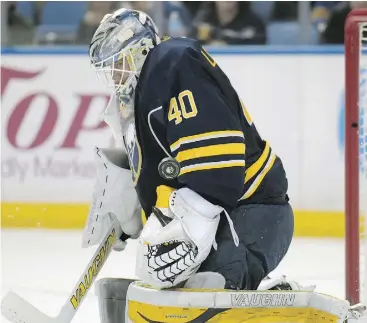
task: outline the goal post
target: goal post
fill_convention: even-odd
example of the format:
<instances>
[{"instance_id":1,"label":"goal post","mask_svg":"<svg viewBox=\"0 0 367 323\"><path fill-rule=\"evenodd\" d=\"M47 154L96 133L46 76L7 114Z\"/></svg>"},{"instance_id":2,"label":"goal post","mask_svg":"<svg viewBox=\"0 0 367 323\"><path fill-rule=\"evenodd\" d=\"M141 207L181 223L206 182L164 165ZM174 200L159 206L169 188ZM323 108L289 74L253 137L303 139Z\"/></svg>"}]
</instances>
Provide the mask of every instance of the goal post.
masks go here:
<instances>
[{"instance_id":1,"label":"goal post","mask_svg":"<svg viewBox=\"0 0 367 323\"><path fill-rule=\"evenodd\" d=\"M366 189L367 173L367 57L367 9L354 9L348 15L345 24L345 36L344 40L345 54L345 250L346 298L353 304L359 302L362 295L362 287L365 277L365 268L361 267L363 262L361 257L364 253L364 249L367 244L362 241L366 239L361 235L363 212L366 216L367 193Z\"/></svg>"}]
</instances>

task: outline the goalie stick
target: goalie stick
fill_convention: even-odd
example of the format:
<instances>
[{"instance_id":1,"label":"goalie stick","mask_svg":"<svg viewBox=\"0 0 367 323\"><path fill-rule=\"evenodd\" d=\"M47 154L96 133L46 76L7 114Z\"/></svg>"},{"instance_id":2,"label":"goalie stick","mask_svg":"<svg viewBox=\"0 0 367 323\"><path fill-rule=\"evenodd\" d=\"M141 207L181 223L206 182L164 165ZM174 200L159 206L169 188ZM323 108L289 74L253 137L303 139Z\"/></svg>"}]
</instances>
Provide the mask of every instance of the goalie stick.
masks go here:
<instances>
[{"instance_id":1,"label":"goalie stick","mask_svg":"<svg viewBox=\"0 0 367 323\"><path fill-rule=\"evenodd\" d=\"M43 313L27 301L15 293L11 291L4 297L1 306L1 312L3 316L13 323L70 323L96 278L101 269L105 263L117 239L121 237L122 233L121 226L117 219L114 219L110 226L110 227L92 258L76 284L57 317L51 317Z\"/></svg>"}]
</instances>

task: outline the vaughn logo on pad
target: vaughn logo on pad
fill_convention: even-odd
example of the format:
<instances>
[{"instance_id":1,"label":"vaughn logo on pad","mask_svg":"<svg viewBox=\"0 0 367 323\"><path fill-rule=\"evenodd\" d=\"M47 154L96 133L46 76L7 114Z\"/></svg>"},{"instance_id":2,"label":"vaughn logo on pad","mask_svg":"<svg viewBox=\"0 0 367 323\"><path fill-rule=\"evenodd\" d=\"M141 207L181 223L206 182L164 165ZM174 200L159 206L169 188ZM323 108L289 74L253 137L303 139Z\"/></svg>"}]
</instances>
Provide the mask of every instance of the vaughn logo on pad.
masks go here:
<instances>
[{"instance_id":1,"label":"vaughn logo on pad","mask_svg":"<svg viewBox=\"0 0 367 323\"><path fill-rule=\"evenodd\" d=\"M267 307L271 306L280 307L294 306L294 304L296 293L232 293L231 296L231 302L232 306L239 307Z\"/></svg>"}]
</instances>

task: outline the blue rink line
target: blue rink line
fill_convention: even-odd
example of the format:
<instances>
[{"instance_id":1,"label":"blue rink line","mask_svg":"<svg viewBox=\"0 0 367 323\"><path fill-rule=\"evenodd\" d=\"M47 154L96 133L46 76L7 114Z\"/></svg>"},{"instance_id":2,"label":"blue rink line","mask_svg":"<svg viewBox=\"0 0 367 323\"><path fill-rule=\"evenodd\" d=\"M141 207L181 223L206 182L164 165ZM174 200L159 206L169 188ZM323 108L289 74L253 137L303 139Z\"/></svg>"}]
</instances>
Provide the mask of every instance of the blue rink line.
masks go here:
<instances>
[{"instance_id":1,"label":"blue rink line","mask_svg":"<svg viewBox=\"0 0 367 323\"><path fill-rule=\"evenodd\" d=\"M212 55L338 55L344 53L344 47L341 45L334 45L302 46L304 45L296 46L245 46L234 45L223 47L213 46L204 46ZM16 47L6 47L1 49L1 55L88 55L88 46L44 46L40 47L30 46L28 47L18 46ZM367 49L363 51L367 55Z\"/></svg>"}]
</instances>

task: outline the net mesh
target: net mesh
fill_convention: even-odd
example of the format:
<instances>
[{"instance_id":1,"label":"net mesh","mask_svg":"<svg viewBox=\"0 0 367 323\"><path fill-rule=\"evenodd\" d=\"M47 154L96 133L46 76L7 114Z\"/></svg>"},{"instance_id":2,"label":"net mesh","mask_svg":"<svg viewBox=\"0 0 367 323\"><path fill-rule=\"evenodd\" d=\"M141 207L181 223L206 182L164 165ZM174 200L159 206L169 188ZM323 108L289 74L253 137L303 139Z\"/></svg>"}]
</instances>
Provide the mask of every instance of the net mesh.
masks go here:
<instances>
[{"instance_id":1,"label":"net mesh","mask_svg":"<svg viewBox=\"0 0 367 323\"><path fill-rule=\"evenodd\" d=\"M360 237L366 242L360 244L360 273L361 277L360 282L362 283L360 296L363 301L367 301L367 263L366 259L367 251L367 236L366 232L367 226L367 23L360 23L360 46L359 69L359 164L360 168L359 185L359 195L360 211L362 232Z\"/></svg>"}]
</instances>

